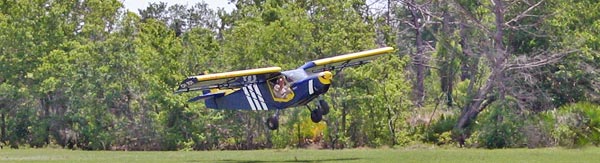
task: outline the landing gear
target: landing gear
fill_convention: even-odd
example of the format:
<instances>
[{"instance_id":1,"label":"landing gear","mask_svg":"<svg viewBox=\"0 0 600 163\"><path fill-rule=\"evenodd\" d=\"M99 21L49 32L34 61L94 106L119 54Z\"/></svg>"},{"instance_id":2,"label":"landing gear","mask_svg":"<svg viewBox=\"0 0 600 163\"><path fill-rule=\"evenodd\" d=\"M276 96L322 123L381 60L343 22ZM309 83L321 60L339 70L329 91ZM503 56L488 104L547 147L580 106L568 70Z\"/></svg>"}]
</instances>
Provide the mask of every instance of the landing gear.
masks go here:
<instances>
[{"instance_id":1,"label":"landing gear","mask_svg":"<svg viewBox=\"0 0 600 163\"><path fill-rule=\"evenodd\" d=\"M323 115L327 115L329 113L330 109L330 108L327 102L321 97L318 98L320 99L316 102L317 104L317 108L315 109L311 109L309 105L306 105L311 114L311 118L312 122L317 123L321 122L323 119ZM279 115L279 110L276 110L275 114L267 119L265 123L270 130L277 130L279 126L279 121L278 123Z\"/></svg>"},{"instance_id":2,"label":"landing gear","mask_svg":"<svg viewBox=\"0 0 600 163\"><path fill-rule=\"evenodd\" d=\"M279 110L276 110L276 112L273 116L268 118L266 122L267 127L271 130L277 130L279 126L278 118L279 112Z\"/></svg>"},{"instance_id":3,"label":"landing gear","mask_svg":"<svg viewBox=\"0 0 600 163\"><path fill-rule=\"evenodd\" d=\"M307 104L307 106L311 113L311 119L314 123L318 123L322 120L323 116L328 114L330 110L330 108L327 102L321 97L320 96L317 105L317 109L312 110Z\"/></svg>"},{"instance_id":4,"label":"landing gear","mask_svg":"<svg viewBox=\"0 0 600 163\"><path fill-rule=\"evenodd\" d=\"M319 109L315 109L311 111L311 120L315 123L319 123L322 119L322 115L323 117L322 111Z\"/></svg>"},{"instance_id":5,"label":"landing gear","mask_svg":"<svg viewBox=\"0 0 600 163\"><path fill-rule=\"evenodd\" d=\"M321 98L320 97L318 103L319 103L318 107L319 105L318 109L321 110L321 111L323 115L327 115L329 113L330 109L329 105L328 104L324 99Z\"/></svg>"},{"instance_id":6,"label":"landing gear","mask_svg":"<svg viewBox=\"0 0 600 163\"><path fill-rule=\"evenodd\" d=\"M267 120L266 124L267 126L270 130L274 130L278 129L279 125L278 121L278 117L272 116L274 117L269 117Z\"/></svg>"}]
</instances>

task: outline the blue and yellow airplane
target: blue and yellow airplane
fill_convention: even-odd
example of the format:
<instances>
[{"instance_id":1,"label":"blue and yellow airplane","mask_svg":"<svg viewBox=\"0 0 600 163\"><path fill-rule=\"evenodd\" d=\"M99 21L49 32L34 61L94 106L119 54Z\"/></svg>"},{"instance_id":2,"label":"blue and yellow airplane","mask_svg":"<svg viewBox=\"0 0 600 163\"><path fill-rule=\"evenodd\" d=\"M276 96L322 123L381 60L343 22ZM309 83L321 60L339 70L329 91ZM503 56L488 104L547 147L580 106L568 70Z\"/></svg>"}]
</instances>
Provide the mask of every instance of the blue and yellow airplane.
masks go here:
<instances>
[{"instance_id":1,"label":"blue and yellow airplane","mask_svg":"<svg viewBox=\"0 0 600 163\"><path fill-rule=\"evenodd\" d=\"M367 63L376 58L382 55L393 51L394 49L390 47L381 48L311 61L294 70L282 71L281 67L273 67L253 69L221 73L190 76L181 83L175 93L195 91L202 91L202 94L187 101L190 102L203 100L208 108L217 109L254 110L275 110L276 112L272 117L268 118L266 123L269 129L274 130L278 128L278 123L279 110L292 107L301 106L307 106L311 113L311 120L316 123L320 122L323 116L329 112L329 104L320 96L327 92L331 84L333 75L331 71L340 70L352 66L358 66ZM317 98L319 98L316 109L311 109L307 104Z\"/></svg>"}]
</instances>

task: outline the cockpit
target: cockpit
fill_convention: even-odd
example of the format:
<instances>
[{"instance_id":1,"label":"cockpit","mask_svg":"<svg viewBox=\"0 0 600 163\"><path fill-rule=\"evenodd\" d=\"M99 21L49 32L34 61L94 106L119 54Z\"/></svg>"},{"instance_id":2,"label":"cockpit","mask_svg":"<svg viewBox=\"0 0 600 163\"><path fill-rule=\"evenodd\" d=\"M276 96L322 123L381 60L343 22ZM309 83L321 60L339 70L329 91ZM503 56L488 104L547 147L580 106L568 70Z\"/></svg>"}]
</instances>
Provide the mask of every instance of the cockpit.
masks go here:
<instances>
[{"instance_id":1,"label":"cockpit","mask_svg":"<svg viewBox=\"0 0 600 163\"><path fill-rule=\"evenodd\" d=\"M280 76L269 80L268 84L270 89L271 94L274 100L278 102L285 102L289 101L294 98L294 93L292 89L294 83L303 79L307 77L307 76L306 72L300 69L295 69L297 70L293 70L282 72L282 75Z\"/></svg>"}]
</instances>

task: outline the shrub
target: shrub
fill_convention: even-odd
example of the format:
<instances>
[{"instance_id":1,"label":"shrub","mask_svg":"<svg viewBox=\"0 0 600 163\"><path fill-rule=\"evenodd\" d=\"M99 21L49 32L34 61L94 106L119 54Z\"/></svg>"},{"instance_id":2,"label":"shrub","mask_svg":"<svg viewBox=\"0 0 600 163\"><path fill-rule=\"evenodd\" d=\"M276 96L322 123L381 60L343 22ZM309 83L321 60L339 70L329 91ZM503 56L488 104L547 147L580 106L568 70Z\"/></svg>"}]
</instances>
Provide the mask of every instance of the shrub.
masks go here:
<instances>
[{"instance_id":1,"label":"shrub","mask_svg":"<svg viewBox=\"0 0 600 163\"><path fill-rule=\"evenodd\" d=\"M477 122L477 129L479 133L476 138L477 143L483 147L492 149L494 148L498 148L517 147L522 145L523 135L520 129L523 125L522 120L514 113L510 110L505 105L499 104L491 105L491 106L483 112L481 114L478 118Z\"/></svg>"},{"instance_id":2,"label":"shrub","mask_svg":"<svg viewBox=\"0 0 600 163\"><path fill-rule=\"evenodd\" d=\"M548 147L556 145L556 143L552 135L552 130L554 130L555 120L552 114L544 112L537 114L532 114L528 116L523 125L520 131L523 133L527 147L529 148Z\"/></svg>"},{"instance_id":3,"label":"shrub","mask_svg":"<svg viewBox=\"0 0 600 163\"><path fill-rule=\"evenodd\" d=\"M425 128L425 130L423 134L423 141L426 142L434 143L438 145L441 145L450 143L451 139L448 135L453 128L456 123L457 119L457 117L452 115L448 116L444 116L443 113L440 118L434 122L427 128Z\"/></svg>"},{"instance_id":4,"label":"shrub","mask_svg":"<svg viewBox=\"0 0 600 163\"><path fill-rule=\"evenodd\" d=\"M560 107L557 112L551 112L555 114L555 126L552 134L559 144L559 145L569 147L579 147L590 144L600 145L600 105L594 104L587 102L580 102Z\"/></svg>"}]
</instances>

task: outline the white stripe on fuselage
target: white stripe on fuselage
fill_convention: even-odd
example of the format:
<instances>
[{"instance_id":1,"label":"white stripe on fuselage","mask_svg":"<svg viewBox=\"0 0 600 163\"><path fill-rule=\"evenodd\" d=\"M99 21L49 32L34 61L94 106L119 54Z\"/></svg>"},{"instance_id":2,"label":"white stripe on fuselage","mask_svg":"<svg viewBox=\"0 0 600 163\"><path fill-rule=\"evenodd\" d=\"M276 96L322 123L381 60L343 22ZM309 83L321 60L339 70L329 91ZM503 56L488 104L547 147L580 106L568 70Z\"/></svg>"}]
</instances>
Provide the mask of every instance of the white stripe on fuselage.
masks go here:
<instances>
[{"instance_id":1,"label":"white stripe on fuselage","mask_svg":"<svg viewBox=\"0 0 600 163\"><path fill-rule=\"evenodd\" d=\"M256 84L254 84L252 85L255 91L257 91L254 93L257 93L258 99L260 102L263 109L264 110L268 110L268 108L265 103L265 101L262 94L260 90Z\"/></svg>"},{"instance_id":2,"label":"white stripe on fuselage","mask_svg":"<svg viewBox=\"0 0 600 163\"><path fill-rule=\"evenodd\" d=\"M258 88L256 84L251 84L243 87L244 92L248 102L252 109L253 110L268 110L268 108L265 103L263 96L259 88ZM245 82L255 82L257 78L256 77L255 75L251 76L246 76L242 78Z\"/></svg>"},{"instance_id":3,"label":"white stripe on fuselage","mask_svg":"<svg viewBox=\"0 0 600 163\"><path fill-rule=\"evenodd\" d=\"M308 85L309 89L308 87L309 91L309 95L312 95L314 93L313 80L309 80Z\"/></svg>"},{"instance_id":4,"label":"white stripe on fuselage","mask_svg":"<svg viewBox=\"0 0 600 163\"><path fill-rule=\"evenodd\" d=\"M242 87L243 90L245 95L248 102L251 107L252 110L256 110L256 106L255 108L254 103L250 96L247 88L246 87Z\"/></svg>"},{"instance_id":5,"label":"white stripe on fuselage","mask_svg":"<svg viewBox=\"0 0 600 163\"><path fill-rule=\"evenodd\" d=\"M260 104L257 99L258 98L256 94L256 92L253 88L252 85L248 85L247 87L250 94L253 102L254 102L255 105L258 110L263 110L263 109L260 105Z\"/></svg>"}]
</instances>

